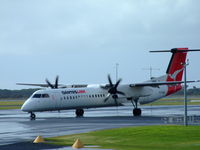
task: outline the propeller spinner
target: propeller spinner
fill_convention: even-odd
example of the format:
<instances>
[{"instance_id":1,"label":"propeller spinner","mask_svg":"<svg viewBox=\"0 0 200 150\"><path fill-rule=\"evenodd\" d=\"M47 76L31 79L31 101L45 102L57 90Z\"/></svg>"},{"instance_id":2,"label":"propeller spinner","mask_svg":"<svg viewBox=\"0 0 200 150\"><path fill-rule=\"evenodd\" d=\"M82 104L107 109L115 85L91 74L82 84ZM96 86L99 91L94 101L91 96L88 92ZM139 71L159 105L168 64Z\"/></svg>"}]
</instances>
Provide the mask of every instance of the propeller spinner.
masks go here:
<instances>
[{"instance_id":1,"label":"propeller spinner","mask_svg":"<svg viewBox=\"0 0 200 150\"><path fill-rule=\"evenodd\" d=\"M116 105L118 104L117 101L118 95L116 94L124 95L126 94L122 92L117 90L117 89L119 85L122 80L120 79L115 83L117 84L113 84L112 80L111 79L110 75L108 75L108 77L109 85L103 86L100 87L103 89L108 90L108 94L104 100L104 102L108 101L110 99L111 95L112 97L115 101Z\"/></svg>"}]
</instances>

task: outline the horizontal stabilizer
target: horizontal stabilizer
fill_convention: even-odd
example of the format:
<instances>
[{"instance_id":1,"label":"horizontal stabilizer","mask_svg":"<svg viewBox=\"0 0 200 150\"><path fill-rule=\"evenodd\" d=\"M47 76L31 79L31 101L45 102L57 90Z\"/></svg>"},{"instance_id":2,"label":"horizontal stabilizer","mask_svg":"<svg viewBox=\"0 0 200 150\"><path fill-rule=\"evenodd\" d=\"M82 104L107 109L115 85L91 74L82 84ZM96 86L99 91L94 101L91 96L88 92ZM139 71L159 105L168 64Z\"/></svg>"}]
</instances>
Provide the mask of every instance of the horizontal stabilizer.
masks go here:
<instances>
[{"instance_id":1,"label":"horizontal stabilizer","mask_svg":"<svg viewBox=\"0 0 200 150\"><path fill-rule=\"evenodd\" d=\"M200 49L195 49L181 50L182 51L178 50L181 48L174 48L170 50L162 50L150 51L151 53L155 53L166 52L177 53L190 52L195 52L200 51ZM183 49L184 49L184 48L183 47Z\"/></svg>"}]
</instances>

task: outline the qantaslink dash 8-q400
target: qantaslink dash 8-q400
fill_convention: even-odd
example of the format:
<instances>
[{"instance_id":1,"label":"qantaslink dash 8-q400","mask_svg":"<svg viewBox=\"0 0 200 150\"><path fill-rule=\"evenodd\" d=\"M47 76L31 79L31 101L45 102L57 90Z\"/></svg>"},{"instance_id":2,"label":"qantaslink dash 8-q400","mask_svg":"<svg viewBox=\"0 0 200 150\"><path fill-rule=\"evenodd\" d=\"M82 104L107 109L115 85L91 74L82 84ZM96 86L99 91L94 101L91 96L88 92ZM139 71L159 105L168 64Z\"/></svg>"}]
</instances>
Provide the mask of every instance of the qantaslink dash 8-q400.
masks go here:
<instances>
[{"instance_id":1,"label":"qantaslink dash 8-q400","mask_svg":"<svg viewBox=\"0 0 200 150\"><path fill-rule=\"evenodd\" d=\"M192 51L200 51L198 50L190 50L187 48L173 48L175 49L160 51L150 51L153 52L171 52L172 56L170 61L165 75L151 79L142 83L120 84L121 80L120 78L116 83L113 83L109 75L108 76L108 84L100 85L70 85L66 86L58 84L58 75L56 78L55 84L51 84L46 78L46 84L36 84L16 83L20 85L25 85L45 87L51 87L45 89L39 90L32 94L25 102L21 108L22 111L30 113L30 118L33 119L36 117L35 112L49 111L57 111L62 110L75 109L76 116L79 117L83 116L84 112L84 109L91 108L103 107L112 106L121 106L127 103L132 103L134 108L133 113L134 116L141 116L141 110L138 106L138 104L145 104L150 103L164 97L172 94L182 89L183 86L180 84L184 83L182 80L186 58L187 52ZM195 81L186 81L189 82L197 82Z\"/></svg>"}]
</instances>

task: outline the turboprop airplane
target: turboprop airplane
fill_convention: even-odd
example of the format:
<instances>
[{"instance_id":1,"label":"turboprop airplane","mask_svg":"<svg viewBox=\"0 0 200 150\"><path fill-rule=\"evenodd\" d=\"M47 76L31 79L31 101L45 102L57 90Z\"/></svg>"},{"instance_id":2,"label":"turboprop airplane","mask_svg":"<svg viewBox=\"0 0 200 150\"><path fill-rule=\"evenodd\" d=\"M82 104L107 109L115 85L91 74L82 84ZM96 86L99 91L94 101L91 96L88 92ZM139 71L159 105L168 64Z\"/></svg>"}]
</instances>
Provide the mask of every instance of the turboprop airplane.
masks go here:
<instances>
[{"instance_id":1,"label":"turboprop airplane","mask_svg":"<svg viewBox=\"0 0 200 150\"><path fill-rule=\"evenodd\" d=\"M66 86L58 84L58 75L56 78L55 85L51 84L46 78L46 84L34 84L16 83L22 85L27 85L45 87L49 87L51 88L42 89L35 92L27 99L21 108L22 111L30 113L30 118L35 119L36 117L35 112L50 111L58 111L62 110L75 109L76 116L80 117L84 115L84 109L91 108L103 107L114 106L120 106L126 103L132 103L134 108L133 113L134 116L140 116L142 112L140 108L138 108L138 104L145 104L150 103L164 97L172 94L182 89L183 86L180 84L184 83L182 79L187 52L192 51L200 51L198 50L190 50L187 48L174 48L174 49L163 51L151 51L154 52L171 52L172 56L170 61L165 75L151 79L142 83L120 84L121 80L120 78L116 83L113 83L110 76L108 74L108 84L96 85L70 85ZM197 81L187 81L188 83Z\"/></svg>"}]
</instances>

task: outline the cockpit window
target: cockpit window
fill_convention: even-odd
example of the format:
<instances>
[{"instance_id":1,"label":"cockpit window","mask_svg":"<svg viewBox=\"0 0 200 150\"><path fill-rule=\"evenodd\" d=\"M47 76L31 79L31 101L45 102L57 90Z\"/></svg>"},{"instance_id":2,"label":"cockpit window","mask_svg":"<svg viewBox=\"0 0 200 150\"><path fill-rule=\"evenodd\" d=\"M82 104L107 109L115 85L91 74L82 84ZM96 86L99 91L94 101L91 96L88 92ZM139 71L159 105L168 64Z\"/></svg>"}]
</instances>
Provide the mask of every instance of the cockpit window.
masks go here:
<instances>
[{"instance_id":1,"label":"cockpit window","mask_svg":"<svg viewBox=\"0 0 200 150\"><path fill-rule=\"evenodd\" d=\"M49 98L49 95L47 94L35 94L34 93L33 98Z\"/></svg>"},{"instance_id":2,"label":"cockpit window","mask_svg":"<svg viewBox=\"0 0 200 150\"><path fill-rule=\"evenodd\" d=\"M42 98L49 98L49 95L47 94L42 94Z\"/></svg>"},{"instance_id":3,"label":"cockpit window","mask_svg":"<svg viewBox=\"0 0 200 150\"><path fill-rule=\"evenodd\" d=\"M41 94L35 94L34 93L33 98L40 98L41 96Z\"/></svg>"}]
</instances>

